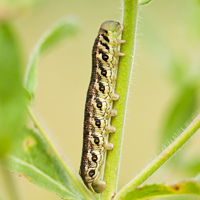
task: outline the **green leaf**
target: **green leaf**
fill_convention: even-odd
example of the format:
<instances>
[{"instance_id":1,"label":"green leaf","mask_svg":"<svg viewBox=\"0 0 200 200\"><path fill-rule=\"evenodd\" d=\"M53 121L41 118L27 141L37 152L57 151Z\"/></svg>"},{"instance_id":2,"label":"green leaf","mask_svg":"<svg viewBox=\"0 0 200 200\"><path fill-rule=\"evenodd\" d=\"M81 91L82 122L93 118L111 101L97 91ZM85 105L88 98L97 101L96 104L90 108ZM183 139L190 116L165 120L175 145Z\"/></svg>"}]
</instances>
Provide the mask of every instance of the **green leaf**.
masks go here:
<instances>
[{"instance_id":1,"label":"green leaf","mask_svg":"<svg viewBox=\"0 0 200 200\"><path fill-rule=\"evenodd\" d=\"M200 185L200 174L198 174L195 178L195 179Z\"/></svg>"},{"instance_id":2,"label":"green leaf","mask_svg":"<svg viewBox=\"0 0 200 200\"><path fill-rule=\"evenodd\" d=\"M46 51L55 46L58 42L67 37L74 36L77 32L77 27L75 18L71 17L68 17L57 23L44 34L38 42L33 51L30 58L25 77L25 87L30 94L32 99L33 99L35 90L37 85L37 79L36 72L37 64L39 59Z\"/></svg>"},{"instance_id":3,"label":"green leaf","mask_svg":"<svg viewBox=\"0 0 200 200\"><path fill-rule=\"evenodd\" d=\"M200 16L200 0L193 0L194 2L194 3L192 2L189 4L190 6L188 10L189 14L187 17L188 21L187 19L186 24L190 35L188 36L193 37L190 39L192 39L191 41L196 43L194 44L198 44L198 42L197 42L200 38L200 27L199 20L198 20Z\"/></svg>"},{"instance_id":4,"label":"green leaf","mask_svg":"<svg viewBox=\"0 0 200 200\"><path fill-rule=\"evenodd\" d=\"M184 195L200 195L200 184L196 182L192 181L188 182L179 182L179 183L174 185L158 184L148 185L141 187L135 188L131 191L127 193L124 197L120 198L123 200L130 200L147 199L151 199L161 197L171 196Z\"/></svg>"},{"instance_id":5,"label":"green leaf","mask_svg":"<svg viewBox=\"0 0 200 200\"><path fill-rule=\"evenodd\" d=\"M191 83L190 83L183 85L178 94L175 98L173 103L172 104L170 111L167 117L165 125L163 127L163 131L160 132L163 134L161 140L161 144L167 144L167 141L173 137L176 132L182 128L184 128L185 123L191 120L192 116L197 108L198 102L198 88L195 84Z\"/></svg>"},{"instance_id":6,"label":"green leaf","mask_svg":"<svg viewBox=\"0 0 200 200\"><path fill-rule=\"evenodd\" d=\"M23 87L23 90L25 98L28 102L28 105L31 101L31 96L29 92L28 92L26 88Z\"/></svg>"},{"instance_id":7,"label":"green leaf","mask_svg":"<svg viewBox=\"0 0 200 200\"><path fill-rule=\"evenodd\" d=\"M23 104L22 79L21 81L21 66L18 45L15 38L13 31L7 23L0 22L0 158L4 156L7 152L12 144L12 142L15 138L16 133L17 133L22 122L23 112L24 105Z\"/></svg>"},{"instance_id":8,"label":"green leaf","mask_svg":"<svg viewBox=\"0 0 200 200\"><path fill-rule=\"evenodd\" d=\"M149 3L153 0L140 0L140 5L144 5Z\"/></svg>"},{"instance_id":9,"label":"green leaf","mask_svg":"<svg viewBox=\"0 0 200 200\"><path fill-rule=\"evenodd\" d=\"M189 175L193 176L199 173L200 172L199 168L200 170L200 161L199 156L190 156L190 158L185 159L184 155L183 157L180 157L182 158L178 160L179 164L177 167L177 170L181 170L184 173L191 174Z\"/></svg>"},{"instance_id":10,"label":"green leaf","mask_svg":"<svg viewBox=\"0 0 200 200\"><path fill-rule=\"evenodd\" d=\"M165 71L167 75L168 73L168 77L172 82L173 80L174 85L176 84L177 86L182 87L183 84L185 84L186 80L191 79L196 77L191 77L194 76L191 72L189 67L190 65L190 64L186 58L185 56L185 58L181 60L177 59L172 56L171 57L169 60L169 64L164 67L166 67Z\"/></svg>"},{"instance_id":11,"label":"green leaf","mask_svg":"<svg viewBox=\"0 0 200 200\"><path fill-rule=\"evenodd\" d=\"M19 174L19 176L26 178L31 182L47 190L55 193L65 199L72 199L74 200L79 199L84 199L69 177L67 173L63 168L56 158L51 150L40 134L35 131L25 128L24 127L19 138L17 138L11 150L7 156L7 163L2 163L4 167L10 170Z\"/></svg>"}]
</instances>

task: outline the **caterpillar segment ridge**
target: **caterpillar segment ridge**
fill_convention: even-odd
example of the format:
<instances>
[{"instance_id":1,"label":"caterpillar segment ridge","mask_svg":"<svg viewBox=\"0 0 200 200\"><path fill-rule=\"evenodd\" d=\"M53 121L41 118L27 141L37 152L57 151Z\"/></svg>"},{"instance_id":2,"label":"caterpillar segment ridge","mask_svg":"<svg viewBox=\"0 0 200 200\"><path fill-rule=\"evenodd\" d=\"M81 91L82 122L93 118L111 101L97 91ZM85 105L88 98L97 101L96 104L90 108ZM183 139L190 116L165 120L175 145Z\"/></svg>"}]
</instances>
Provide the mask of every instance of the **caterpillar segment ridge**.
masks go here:
<instances>
[{"instance_id":1,"label":"caterpillar segment ridge","mask_svg":"<svg viewBox=\"0 0 200 200\"><path fill-rule=\"evenodd\" d=\"M126 55L120 52L119 51L120 44L126 42L119 39L123 30L123 26L118 21L110 20L104 22L101 26L99 30L97 38L95 40L92 53L92 71L91 78L86 98L83 137L83 143L82 156L80 170L80 175L86 185L92 192L96 193L100 193L104 190L106 186L106 182L102 180L103 178L103 171L105 160L107 150L113 150L113 144L108 142L108 133L115 133L115 127L110 125L110 118L117 115L117 111L112 109L113 100L115 101L119 99L119 95L114 93L115 85L117 77L117 73L119 56L123 56Z\"/></svg>"}]
</instances>

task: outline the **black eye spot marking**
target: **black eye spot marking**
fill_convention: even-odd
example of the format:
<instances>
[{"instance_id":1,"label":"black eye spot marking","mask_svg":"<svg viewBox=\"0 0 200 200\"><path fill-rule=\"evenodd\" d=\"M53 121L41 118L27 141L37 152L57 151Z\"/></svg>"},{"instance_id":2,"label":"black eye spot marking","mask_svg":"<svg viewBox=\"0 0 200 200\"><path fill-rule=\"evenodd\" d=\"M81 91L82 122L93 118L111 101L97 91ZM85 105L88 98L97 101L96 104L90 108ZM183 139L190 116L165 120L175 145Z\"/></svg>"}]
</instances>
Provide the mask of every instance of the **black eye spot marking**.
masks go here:
<instances>
[{"instance_id":1,"label":"black eye spot marking","mask_svg":"<svg viewBox=\"0 0 200 200\"><path fill-rule=\"evenodd\" d=\"M93 152L92 157L92 161L96 162L98 158L97 155L96 156Z\"/></svg>"},{"instance_id":2,"label":"black eye spot marking","mask_svg":"<svg viewBox=\"0 0 200 200\"><path fill-rule=\"evenodd\" d=\"M101 109L102 107L102 102L98 100L95 102L97 103L97 107Z\"/></svg>"},{"instance_id":3,"label":"black eye spot marking","mask_svg":"<svg viewBox=\"0 0 200 200\"><path fill-rule=\"evenodd\" d=\"M102 54L102 58L105 62L106 61L110 58L109 57L107 54L103 53Z\"/></svg>"},{"instance_id":4,"label":"black eye spot marking","mask_svg":"<svg viewBox=\"0 0 200 200\"><path fill-rule=\"evenodd\" d=\"M98 137L94 137L94 143L98 145L99 143L99 138Z\"/></svg>"},{"instance_id":5,"label":"black eye spot marking","mask_svg":"<svg viewBox=\"0 0 200 200\"><path fill-rule=\"evenodd\" d=\"M103 29L106 34L108 34L108 31L104 29Z\"/></svg>"},{"instance_id":6,"label":"black eye spot marking","mask_svg":"<svg viewBox=\"0 0 200 200\"><path fill-rule=\"evenodd\" d=\"M107 73L107 71L103 69L102 68L101 73L102 75L106 77Z\"/></svg>"},{"instance_id":7,"label":"black eye spot marking","mask_svg":"<svg viewBox=\"0 0 200 200\"><path fill-rule=\"evenodd\" d=\"M89 172L89 176L92 177L95 175L95 170L90 170Z\"/></svg>"},{"instance_id":8,"label":"black eye spot marking","mask_svg":"<svg viewBox=\"0 0 200 200\"><path fill-rule=\"evenodd\" d=\"M99 85L99 90L103 92L104 94L105 88L105 87L101 82Z\"/></svg>"},{"instance_id":9,"label":"black eye spot marking","mask_svg":"<svg viewBox=\"0 0 200 200\"><path fill-rule=\"evenodd\" d=\"M109 41L108 37L102 34L102 38L103 37L105 41L109 42Z\"/></svg>"},{"instance_id":10,"label":"black eye spot marking","mask_svg":"<svg viewBox=\"0 0 200 200\"><path fill-rule=\"evenodd\" d=\"M95 119L95 125L99 128L101 128L101 121L99 119Z\"/></svg>"},{"instance_id":11,"label":"black eye spot marking","mask_svg":"<svg viewBox=\"0 0 200 200\"><path fill-rule=\"evenodd\" d=\"M103 46L108 50L109 50L109 46L107 44L100 42L102 46Z\"/></svg>"}]
</instances>

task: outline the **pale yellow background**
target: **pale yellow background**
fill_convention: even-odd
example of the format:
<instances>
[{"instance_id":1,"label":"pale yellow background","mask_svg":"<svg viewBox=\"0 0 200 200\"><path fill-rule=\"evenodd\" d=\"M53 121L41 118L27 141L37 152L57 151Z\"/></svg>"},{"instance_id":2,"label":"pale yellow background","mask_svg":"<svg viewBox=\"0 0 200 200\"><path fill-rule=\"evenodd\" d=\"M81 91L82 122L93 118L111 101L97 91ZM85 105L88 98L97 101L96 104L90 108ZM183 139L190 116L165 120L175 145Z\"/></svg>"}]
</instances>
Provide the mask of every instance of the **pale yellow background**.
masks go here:
<instances>
[{"instance_id":1,"label":"pale yellow background","mask_svg":"<svg viewBox=\"0 0 200 200\"><path fill-rule=\"evenodd\" d=\"M84 109L87 88L89 83L91 68L91 50L100 25L104 21L110 19L120 20L121 16L121 8L120 1L112 0L75 0L71 1L67 0L52 0L46 2L41 6L15 20L14 25L22 42L24 57L24 65L27 64L29 55L32 50L34 45L45 30L61 18L67 15L76 15L80 23L80 33L72 39L67 40L45 56L39 63L38 70L38 78L39 84L36 92L34 105L36 110L54 139L69 161L78 173L81 156L82 146L82 136ZM161 69L160 63L151 56L153 53L143 39L148 37L149 29L154 29L162 37L166 37L169 43L163 48L171 48L175 51L186 47L187 43L178 24L184 27L184 22L176 12L183 12L188 6L181 6L179 11L179 3L188 1L176 0L154 0L150 5L142 7L140 11L137 42L136 56L132 79L123 146L122 161L120 173L120 182L119 187L123 186L145 167L159 152L159 131L164 119L164 115L174 94L175 89L171 83L166 77ZM15 175L19 187L23 192L24 200L58 200L61 198L50 192L44 190L30 183L26 180ZM177 180L190 177L172 170L169 162L151 178L147 182L173 183ZM196 135L185 148L184 152L188 155L199 150L198 144L194 143L200 138ZM4 188L1 183L0 188Z\"/></svg>"}]
</instances>

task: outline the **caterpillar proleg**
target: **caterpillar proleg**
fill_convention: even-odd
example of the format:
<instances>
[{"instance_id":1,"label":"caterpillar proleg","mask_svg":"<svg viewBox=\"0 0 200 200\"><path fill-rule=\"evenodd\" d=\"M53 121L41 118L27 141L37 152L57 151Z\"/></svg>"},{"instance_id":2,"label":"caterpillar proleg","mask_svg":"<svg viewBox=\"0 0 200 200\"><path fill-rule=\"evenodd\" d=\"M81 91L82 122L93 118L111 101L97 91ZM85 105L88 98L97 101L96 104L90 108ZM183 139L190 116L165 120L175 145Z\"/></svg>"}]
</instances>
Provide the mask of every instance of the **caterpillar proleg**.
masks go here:
<instances>
[{"instance_id":1,"label":"caterpillar proleg","mask_svg":"<svg viewBox=\"0 0 200 200\"><path fill-rule=\"evenodd\" d=\"M107 150L113 150L113 144L108 142L108 133L114 133L116 128L110 125L110 116L117 116L117 111L112 109L112 100L118 100L119 97L120 96L114 93L115 85L117 77L118 60L119 56L123 56L126 55L118 51L119 45L125 41L119 39L122 32L123 26L117 21L110 20L104 22L101 26L94 44L92 54L92 73L87 95L85 109L83 144L82 157L80 169L80 174L84 182L90 190L96 193L100 193L104 190L106 186L106 182L102 180L104 163Z\"/></svg>"}]
</instances>

